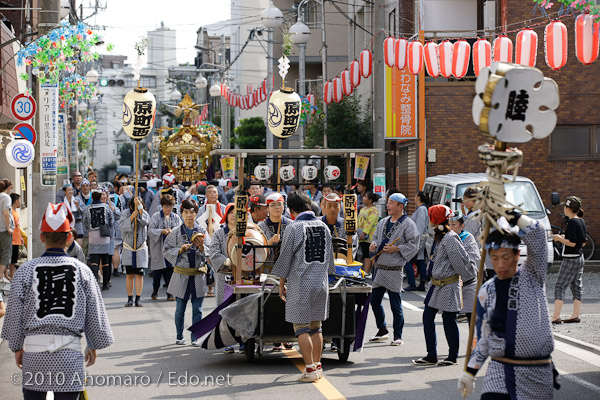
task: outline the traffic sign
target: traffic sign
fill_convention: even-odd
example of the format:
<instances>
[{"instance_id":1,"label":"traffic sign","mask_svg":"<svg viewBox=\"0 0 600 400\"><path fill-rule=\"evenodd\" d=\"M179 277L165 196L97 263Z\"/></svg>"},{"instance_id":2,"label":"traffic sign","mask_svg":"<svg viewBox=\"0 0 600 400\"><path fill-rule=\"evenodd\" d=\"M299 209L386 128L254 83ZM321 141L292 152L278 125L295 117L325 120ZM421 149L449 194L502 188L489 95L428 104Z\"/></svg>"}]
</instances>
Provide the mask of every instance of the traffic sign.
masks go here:
<instances>
[{"instance_id":1,"label":"traffic sign","mask_svg":"<svg viewBox=\"0 0 600 400\"><path fill-rule=\"evenodd\" d=\"M18 120L22 121L26 121L32 118L36 111L36 103L33 97L23 94L17 94L13 99L11 105L11 110L14 117Z\"/></svg>"},{"instance_id":2,"label":"traffic sign","mask_svg":"<svg viewBox=\"0 0 600 400\"><path fill-rule=\"evenodd\" d=\"M29 141L30 141L34 146L37 140L37 133L34 127L31 125L27 123L21 123L14 126L13 130L16 131L23 137Z\"/></svg>"}]
</instances>

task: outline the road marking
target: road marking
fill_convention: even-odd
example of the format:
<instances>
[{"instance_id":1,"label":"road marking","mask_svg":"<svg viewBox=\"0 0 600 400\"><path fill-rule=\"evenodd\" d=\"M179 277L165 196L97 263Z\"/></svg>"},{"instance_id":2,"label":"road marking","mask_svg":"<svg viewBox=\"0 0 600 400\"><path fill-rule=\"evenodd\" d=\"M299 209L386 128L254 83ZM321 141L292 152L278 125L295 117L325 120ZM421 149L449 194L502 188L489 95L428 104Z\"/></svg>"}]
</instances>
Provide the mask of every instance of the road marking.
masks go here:
<instances>
[{"instance_id":1,"label":"road marking","mask_svg":"<svg viewBox=\"0 0 600 400\"><path fill-rule=\"evenodd\" d=\"M559 369L556 370L559 372L561 378L567 379L572 381L578 385L582 386L590 390L599 394L600 394L600 387L589 382L572 374L566 372Z\"/></svg>"},{"instance_id":2,"label":"road marking","mask_svg":"<svg viewBox=\"0 0 600 400\"><path fill-rule=\"evenodd\" d=\"M325 377L323 377L312 384L321 392L321 394L328 400L347 400ZM298 351L294 349L288 350L283 350L283 352L294 364L301 372L304 372L305 366L303 359L301 355Z\"/></svg>"},{"instance_id":3,"label":"road marking","mask_svg":"<svg viewBox=\"0 0 600 400\"><path fill-rule=\"evenodd\" d=\"M423 312L423 309L413 305L412 304L405 301L402 301L402 306L414 311Z\"/></svg>"},{"instance_id":4,"label":"road marking","mask_svg":"<svg viewBox=\"0 0 600 400\"><path fill-rule=\"evenodd\" d=\"M592 348L596 354L600 354L600 347L571 337L556 333L554 333L554 336L564 339L564 340L572 342L577 343L586 347Z\"/></svg>"},{"instance_id":5,"label":"road marking","mask_svg":"<svg viewBox=\"0 0 600 400\"><path fill-rule=\"evenodd\" d=\"M600 356L591 352L569 344L559 341L555 341L555 349L566 354L581 360L597 367L600 367Z\"/></svg>"}]
</instances>

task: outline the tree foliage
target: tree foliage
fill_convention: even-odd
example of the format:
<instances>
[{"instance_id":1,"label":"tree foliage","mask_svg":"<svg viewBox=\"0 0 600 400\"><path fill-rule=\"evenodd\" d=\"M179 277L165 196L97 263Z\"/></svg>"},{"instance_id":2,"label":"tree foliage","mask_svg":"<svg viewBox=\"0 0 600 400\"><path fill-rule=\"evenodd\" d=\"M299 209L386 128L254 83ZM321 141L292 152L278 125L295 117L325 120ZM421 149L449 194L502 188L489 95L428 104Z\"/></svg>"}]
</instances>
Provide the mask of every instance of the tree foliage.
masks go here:
<instances>
[{"instance_id":1,"label":"tree foliage","mask_svg":"<svg viewBox=\"0 0 600 400\"><path fill-rule=\"evenodd\" d=\"M251 117L253 118L241 119L240 122L240 126L234 129L231 139L231 146L237 145L241 149L266 149L266 127L262 117Z\"/></svg>"},{"instance_id":2,"label":"tree foliage","mask_svg":"<svg viewBox=\"0 0 600 400\"><path fill-rule=\"evenodd\" d=\"M134 160L134 146L130 143L123 143L118 149L119 157L120 155L119 165L124 165L131 166L133 170Z\"/></svg>"},{"instance_id":3,"label":"tree foliage","mask_svg":"<svg viewBox=\"0 0 600 400\"><path fill-rule=\"evenodd\" d=\"M373 136L371 118L371 104L369 101L365 106L361 101L361 96L355 95L344 97L341 103L331 103L328 107L327 127L328 145L329 148L371 148L373 144ZM324 119L311 117L307 127L307 132L305 144L307 148L323 147ZM323 105L321 100L318 105L320 109Z\"/></svg>"}]
</instances>

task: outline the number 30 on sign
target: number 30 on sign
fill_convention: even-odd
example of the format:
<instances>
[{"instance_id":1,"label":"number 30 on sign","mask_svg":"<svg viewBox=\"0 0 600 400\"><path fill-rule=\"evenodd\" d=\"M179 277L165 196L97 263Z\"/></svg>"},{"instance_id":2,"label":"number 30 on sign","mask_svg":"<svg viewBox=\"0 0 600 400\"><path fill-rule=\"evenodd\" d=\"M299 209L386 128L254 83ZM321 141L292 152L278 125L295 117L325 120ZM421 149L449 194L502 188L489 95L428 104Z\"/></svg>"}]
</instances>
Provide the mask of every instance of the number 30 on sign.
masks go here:
<instances>
[{"instance_id":1,"label":"number 30 on sign","mask_svg":"<svg viewBox=\"0 0 600 400\"><path fill-rule=\"evenodd\" d=\"M17 94L13 99L11 105L11 110L13 115L17 120L22 121L26 121L32 118L36 111L36 103L33 97L23 94Z\"/></svg>"}]
</instances>

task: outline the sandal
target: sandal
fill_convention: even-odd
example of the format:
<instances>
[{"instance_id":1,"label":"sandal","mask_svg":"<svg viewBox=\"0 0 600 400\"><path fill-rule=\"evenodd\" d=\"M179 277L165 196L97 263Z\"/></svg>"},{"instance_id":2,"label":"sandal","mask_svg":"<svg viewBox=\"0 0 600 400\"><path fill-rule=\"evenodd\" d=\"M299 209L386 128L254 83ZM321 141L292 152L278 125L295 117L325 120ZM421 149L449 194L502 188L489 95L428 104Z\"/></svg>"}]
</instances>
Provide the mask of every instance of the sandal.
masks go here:
<instances>
[{"instance_id":1,"label":"sandal","mask_svg":"<svg viewBox=\"0 0 600 400\"><path fill-rule=\"evenodd\" d=\"M412 360L412 363L416 365L437 365L437 360L434 361L426 359L427 358L423 357L421 358Z\"/></svg>"}]
</instances>

